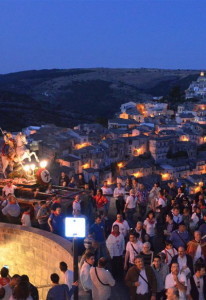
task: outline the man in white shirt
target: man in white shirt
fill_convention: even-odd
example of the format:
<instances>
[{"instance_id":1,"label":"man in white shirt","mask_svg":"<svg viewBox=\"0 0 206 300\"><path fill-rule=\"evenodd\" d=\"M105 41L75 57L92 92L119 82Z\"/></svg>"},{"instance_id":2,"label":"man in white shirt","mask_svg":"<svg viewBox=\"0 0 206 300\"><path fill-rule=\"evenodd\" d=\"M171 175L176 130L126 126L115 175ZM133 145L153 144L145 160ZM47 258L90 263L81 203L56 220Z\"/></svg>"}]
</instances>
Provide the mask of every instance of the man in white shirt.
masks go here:
<instances>
[{"instance_id":1,"label":"man in white shirt","mask_svg":"<svg viewBox=\"0 0 206 300\"><path fill-rule=\"evenodd\" d=\"M143 246L142 242L138 239L138 235L135 233L130 233L129 236L129 240L126 246L126 252L125 256L124 269L127 270L128 268L128 263L129 261L129 265L132 266L134 265L134 261L135 257L137 257L142 250L142 246Z\"/></svg>"},{"instance_id":2,"label":"man in white shirt","mask_svg":"<svg viewBox=\"0 0 206 300\"><path fill-rule=\"evenodd\" d=\"M113 197L115 198L116 202L117 215L118 214L123 213L125 204L125 199L124 201L125 194L125 190L122 186L121 183L117 183L117 187L114 190Z\"/></svg>"},{"instance_id":3,"label":"man in white shirt","mask_svg":"<svg viewBox=\"0 0 206 300\"><path fill-rule=\"evenodd\" d=\"M167 289L175 287L178 289L179 293L179 300L186 300L187 281L186 277L184 273L179 274L179 267L178 263L172 263L171 268L171 273L166 276L165 285L165 289Z\"/></svg>"},{"instance_id":4,"label":"man in white shirt","mask_svg":"<svg viewBox=\"0 0 206 300\"><path fill-rule=\"evenodd\" d=\"M132 189L131 188L129 196L126 198L126 202L125 206L124 211L126 214L126 218L128 222L130 227L133 228L134 223L133 220L133 216L136 210L137 201L137 197L135 195L135 191Z\"/></svg>"},{"instance_id":5,"label":"man in white shirt","mask_svg":"<svg viewBox=\"0 0 206 300\"><path fill-rule=\"evenodd\" d=\"M91 252L89 252L85 254L85 260L81 268L80 273L80 279L83 289L87 292L91 292L92 288L92 283L90 275L90 270L94 264L95 260L94 254Z\"/></svg>"},{"instance_id":6,"label":"man in white shirt","mask_svg":"<svg viewBox=\"0 0 206 300\"><path fill-rule=\"evenodd\" d=\"M117 218L115 222L113 223L112 228L116 223L119 227L120 234L121 232L125 238L128 234L130 229L127 221L122 218L124 217L120 214L117 214Z\"/></svg>"},{"instance_id":7,"label":"man in white shirt","mask_svg":"<svg viewBox=\"0 0 206 300\"><path fill-rule=\"evenodd\" d=\"M92 282L92 298L96 300L106 300L110 298L111 292L111 287L115 285L115 281L111 274L108 270L105 269L105 267L107 263L106 259L102 257L98 261L98 267L91 268L90 270L90 274Z\"/></svg>"},{"instance_id":8,"label":"man in white shirt","mask_svg":"<svg viewBox=\"0 0 206 300\"><path fill-rule=\"evenodd\" d=\"M60 262L60 266L59 264L60 269L62 272L64 276L64 283L69 287L69 291L72 287L73 281L73 271L69 270L67 264L64 262Z\"/></svg>"}]
</instances>

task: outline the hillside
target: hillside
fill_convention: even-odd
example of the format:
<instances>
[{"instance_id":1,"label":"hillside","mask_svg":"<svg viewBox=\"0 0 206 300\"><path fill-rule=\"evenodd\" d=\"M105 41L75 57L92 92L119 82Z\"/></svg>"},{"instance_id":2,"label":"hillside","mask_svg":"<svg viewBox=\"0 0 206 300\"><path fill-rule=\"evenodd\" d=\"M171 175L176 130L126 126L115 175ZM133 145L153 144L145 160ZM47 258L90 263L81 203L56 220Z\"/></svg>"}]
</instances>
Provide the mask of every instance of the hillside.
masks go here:
<instances>
[{"instance_id":1,"label":"hillside","mask_svg":"<svg viewBox=\"0 0 206 300\"><path fill-rule=\"evenodd\" d=\"M81 122L92 122L101 118L110 118L117 111L122 103L132 100L137 101L144 101L154 96L167 96L174 86L179 86L183 92L189 86L190 82L198 77L200 71L188 70L135 69L108 69L100 68L98 69L76 69L62 70L58 69L48 70L34 70L0 75L0 111L1 119L0 126L5 129L15 130L19 130L23 127L30 125L36 125L48 123L55 123L56 125L68 127Z\"/></svg>"}]
</instances>

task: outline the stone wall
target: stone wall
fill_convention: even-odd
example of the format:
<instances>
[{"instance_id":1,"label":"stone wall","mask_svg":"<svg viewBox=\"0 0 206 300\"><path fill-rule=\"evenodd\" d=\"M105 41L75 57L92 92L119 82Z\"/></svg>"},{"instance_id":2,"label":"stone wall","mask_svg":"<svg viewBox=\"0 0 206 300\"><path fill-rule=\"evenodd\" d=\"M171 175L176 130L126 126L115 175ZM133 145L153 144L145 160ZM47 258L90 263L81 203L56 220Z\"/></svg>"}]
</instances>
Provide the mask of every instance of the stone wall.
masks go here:
<instances>
[{"instance_id":1,"label":"stone wall","mask_svg":"<svg viewBox=\"0 0 206 300\"><path fill-rule=\"evenodd\" d=\"M34 285L39 286L51 284L50 279L50 274L55 272L61 275L59 268L59 262L64 260L67 264L69 269L73 269L72 243L52 233L34 228L10 224L0 223L0 268L8 264L11 276L16 273L21 275L23 274L27 274ZM45 300L48 288L39 288L40 300Z\"/></svg>"}]
</instances>

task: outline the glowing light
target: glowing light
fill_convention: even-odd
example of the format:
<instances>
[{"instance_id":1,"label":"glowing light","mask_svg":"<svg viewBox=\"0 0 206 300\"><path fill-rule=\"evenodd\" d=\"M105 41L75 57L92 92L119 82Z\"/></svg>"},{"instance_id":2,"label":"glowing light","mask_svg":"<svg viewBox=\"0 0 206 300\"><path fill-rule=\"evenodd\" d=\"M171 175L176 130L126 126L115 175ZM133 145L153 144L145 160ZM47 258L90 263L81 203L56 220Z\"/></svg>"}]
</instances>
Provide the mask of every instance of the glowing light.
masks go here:
<instances>
[{"instance_id":1,"label":"glowing light","mask_svg":"<svg viewBox=\"0 0 206 300\"><path fill-rule=\"evenodd\" d=\"M139 156L141 153L141 148L138 148L134 150L134 156Z\"/></svg>"},{"instance_id":2,"label":"glowing light","mask_svg":"<svg viewBox=\"0 0 206 300\"><path fill-rule=\"evenodd\" d=\"M135 172L137 173L133 173L132 175L137 178L139 177L143 177L143 174L140 172Z\"/></svg>"},{"instance_id":3,"label":"glowing light","mask_svg":"<svg viewBox=\"0 0 206 300\"><path fill-rule=\"evenodd\" d=\"M88 146L91 146L91 143L87 142L80 144L78 144L74 147L78 150Z\"/></svg>"},{"instance_id":4,"label":"glowing light","mask_svg":"<svg viewBox=\"0 0 206 300\"><path fill-rule=\"evenodd\" d=\"M204 76L204 72L201 72L200 75L202 78Z\"/></svg>"},{"instance_id":5,"label":"glowing light","mask_svg":"<svg viewBox=\"0 0 206 300\"><path fill-rule=\"evenodd\" d=\"M23 166L24 171L28 172L30 169L30 165L27 165Z\"/></svg>"},{"instance_id":6,"label":"glowing light","mask_svg":"<svg viewBox=\"0 0 206 300\"><path fill-rule=\"evenodd\" d=\"M201 181L199 183L200 188L201 187L205 184Z\"/></svg>"},{"instance_id":7,"label":"glowing light","mask_svg":"<svg viewBox=\"0 0 206 300\"><path fill-rule=\"evenodd\" d=\"M181 136L180 139L180 141L189 141L189 138L186 136Z\"/></svg>"},{"instance_id":8,"label":"glowing light","mask_svg":"<svg viewBox=\"0 0 206 300\"><path fill-rule=\"evenodd\" d=\"M85 163L87 164L83 164L82 167L84 169L90 168L89 167L89 163Z\"/></svg>"},{"instance_id":9,"label":"glowing light","mask_svg":"<svg viewBox=\"0 0 206 300\"><path fill-rule=\"evenodd\" d=\"M35 164L31 164L30 167L32 171L34 171L36 167Z\"/></svg>"},{"instance_id":10,"label":"glowing light","mask_svg":"<svg viewBox=\"0 0 206 300\"><path fill-rule=\"evenodd\" d=\"M163 173L162 175L161 173L162 179L163 180L168 180L170 176L169 175L168 173Z\"/></svg>"},{"instance_id":11,"label":"glowing light","mask_svg":"<svg viewBox=\"0 0 206 300\"><path fill-rule=\"evenodd\" d=\"M123 163L121 162L116 165L120 168L124 167L123 166Z\"/></svg>"},{"instance_id":12,"label":"glowing light","mask_svg":"<svg viewBox=\"0 0 206 300\"><path fill-rule=\"evenodd\" d=\"M46 167L48 163L48 162L44 160L45 161L41 161L40 164L41 169L42 168L46 168Z\"/></svg>"}]
</instances>

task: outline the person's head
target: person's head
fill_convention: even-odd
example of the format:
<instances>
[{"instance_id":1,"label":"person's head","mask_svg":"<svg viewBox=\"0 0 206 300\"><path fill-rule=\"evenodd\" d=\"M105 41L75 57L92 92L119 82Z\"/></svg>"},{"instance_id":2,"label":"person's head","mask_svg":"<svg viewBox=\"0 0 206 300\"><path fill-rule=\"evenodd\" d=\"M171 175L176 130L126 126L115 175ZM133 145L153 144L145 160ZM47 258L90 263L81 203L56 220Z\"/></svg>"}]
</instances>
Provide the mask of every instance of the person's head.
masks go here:
<instances>
[{"instance_id":1,"label":"person's head","mask_svg":"<svg viewBox=\"0 0 206 300\"><path fill-rule=\"evenodd\" d=\"M42 207L46 207L46 201L44 200L43 199L40 203L41 208Z\"/></svg>"},{"instance_id":2,"label":"person's head","mask_svg":"<svg viewBox=\"0 0 206 300\"><path fill-rule=\"evenodd\" d=\"M133 189L132 188L129 192L130 196L135 196L135 190Z\"/></svg>"},{"instance_id":3,"label":"person's head","mask_svg":"<svg viewBox=\"0 0 206 300\"><path fill-rule=\"evenodd\" d=\"M142 249L143 253L149 253L150 252L151 244L148 242L144 242L146 243L143 243Z\"/></svg>"},{"instance_id":4,"label":"person's head","mask_svg":"<svg viewBox=\"0 0 206 300\"><path fill-rule=\"evenodd\" d=\"M68 268L67 264L63 261L61 263L60 261L59 267L62 272L66 272Z\"/></svg>"},{"instance_id":5,"label":"person's head","mask_svg":"<svg viewBox=\"0 0 206 300\"><path fill-rule=\"evenodd\" d=\"M171 266L171 273L175 275L178 275L179 271L179 264L177 263L172 263Z\"/></svg>"},{"instance_id":6,"label":"person's head","mask_svg":"<svg viewBox=\"0 0 206 300\"><path fill-rule=\"evenodd\" d=\"M134 233L130 233L129 236L129 241L135 243L136 243L137 239L137 235Z\"/></svg>"},{"instance_id":7,"label":"person's head","mask_svg":"<svg viewBox=\"0 0 206 300\"><path fill-rule=\"evenodd\" d=\"M179 232L183 233L184 232L186 231L186 227L184 223L180 223L178 227Z\"/></svg>"},{"instance_id":8,"label":"person's head","mask_svg":"<svg viewBox=\"0 0 206 300\"><path fill-rule=\"evenodd\" d=\"M102 189L98 189L97 193L100 197L101 195L102 197L103 193Z\"/></svg>"},{"instance_id":9,"label":"person's head","mask_svg":"<svg viewBox=\"0 0 206 300\"><path fill-rule=\"evenodd\" d=\"M161 185L157 182L155 184L154 182L154 187L157 188Z\"/></svg>"},{"instance_id":10,"label":"person's head","mask_svg":"<svg viewBox=\"0 0 206 300\"><path fill-rule=\"evenodd\" d=\"M93 180L91 181L96 181L96 176L94 175L92 175L91 179Z\"/></svg>"},{"instance_id":11,"label":"person's head","mask_svg":"<svg viewBox=\"0 0 206 300\"><path fill-rule=\"evenodd\" d=\"M190 211L189 208L184 208L183 211L183 215L185 216L189 216L190 215Z\"/></svg>"},{"instance_id":12,"label":"person's head","mask_svg":"<svg viewBox=\"0 0 206 300\"><path fill-rule=\"evenodd\" d=\"M166 216L166 222L168 222L168 223L172 221L173 219L173 217L171 213L167 213Z\"/></svg>"},{"instance_id":13,"label":"person's head","mask_svg":"<svg viewBox=\"0 0 206 300\"><path fill-rule=\"evenodd\" d=\"M80 201L80 196L78 195L75 196L75 201L78 202Z\"/></svg>"},{"instance_id":14,"label":"person's head","mask_svg":"<svg viewBox=\"0 0 206 300\"><path fill-rule=\"evenodd\" d=\"M100 224L102 221L101 216L97 216L95 219L95 223L98 224Z\"/></svg>"},{"instance_id":15,"label":"person's head","mask_svg":"<svg viewBox=\"0 0 206 300\"><path fill-rule=\"evenodd\" d=\"M66 175L65 172L61 172L61 176L63 179Z\"/></svg>"},{"instance_id":16,"label":"person's head","mask_svg":"<svg viewBox=\"0 0 206 300\"><path fill-rule=\"evenodd\" d=\"M167 300L178 300L179 298L179 292L177 288L175 287L171 287L169 288L168 288L166 292Z\"/></svg>"},{"instance_id":17,"label":"person's head","mask_svg":"<svg viewBox=\"0 0 206 300\"><path fill-rule=\"evenodd\" d=\"M206 211L204 211L203 214L203 219L206 223Z\"/></svg>"},{"instance_id":18,"label":"person's head","mask_svg":"<svg viewBox=\"0 0 206 300\"><path fill-rule=\"evenodd\" d=\"M153 211L152 210L147 213L147 218L151 220L156 217L155 216L155 215Z\"/></svg>"},{"instance_id":19,"label":"person's head","mask_svg":"<svg viewBox=\"0 0 206 300\"><path fill-rule=\"evenodd\" d=\"M144 263L143 259L139 254L136 258L135 256L134 262L135 266L140 270L144 268Z\"/></svg>"},{"instance_id":20,"label":"person's head","mask_svg":"<svg viewBox=\"0 0 206 300\"><path fill-rule=\"evenodd\" d=\"M143 186L145 185L141 183L140 185L139 183L139 189L142 190L146 187Z\"/></svg>"},{"instance_id":21,"label":"person's head","mask_svg":"<svg viewBox=\"0 0 206 300\"><path fill-rule=\"evenodd\" d=\"M141 231L143 227L143 223L140 221L139 220L136 224L136 229L137 231Z\"/></svg>"},{"instance_id":22,"label":"person's head","mask_svg":"<svg viewBox=\"0 0 206 300\"><path fill-rule=\"evenodd\" d=\"M117 183L117 188L121 189L122 186L120 182Z\"/></svg>"},{"instance_id":23,"label":"person's head","mask_svg":"<svg viewBox=\"0 0 206 300\"><path fill-rule=\"evenodd\" d=\"M183 189L184 188L180 187L179 186L178 191L179 194L183 193Z\"/></svg>"},{"instance_id":24,"label":"person's head","mask_svg":"<svg viewBox=\"0 0 206 300\"><path fill-rule=\"evenodd\" d=\"M107 183L106 179L103 183L103 186L106 187L107 187Z\"/></svg>"},{"instance_id":25,"label":"person's head","mask_svg":"<svg viewBox=\"0 0 206 300\"><path fill-rule=\"evenodd\" d=\"M90 252L89 252L85 254L85 258L86 262L90 264L90 265L94 265L95 261L95 258L94 253Z\"/></svg>"},{"instance_id":26,"label":"person's head","mask_svg":"<svg viewBox=\"0 0 206 300\"><path fill-rule=\"evenodd\" d=\"M113 232L116 234L120 233L119 232L119 227L116 223L113 227Z\"/></svg>"},{"instance_id":27,"label":"person's head","mask_svg":"<svg viewBox=\"0 0 206 300\"><path fill-rule=\"evenodd\" d=\"M170 188L175 188L176 187L175 182L171 182L170 184Z\"/></svg>"},{"instance_id":28,"label":"person's head","mask_svg":"<svg viewBox=\"0 0 206 300\"><path fill-rule=\"evenodd\" d=\"M25 275L21 275L21 281L23 281L29 283L29 277L28 276L24 274Z\"/></svg>"},{"instance_id":29,"label":"person's head","mask_svg":"<svg viewBox=\"0 0 206 300\"><path fill-rule=\"evenodd\" d=\"M196 264L195 267L195 273L197 277L201 277L205 276L206 272L206 268L204 264Z\"/></svg>"},{"instance_id":30,"label":"person's head","mask_svg":"<svg viewBox=\"0 0 206 300\"><path fill-rule=\"evenodd\" d=\"M55 211L56 216L57 215L60 215L61 213L61 208L59 207L57 207Z\"/></svg>"},{"instance_id":31,"label":"person's head","mask_svg":"<svg viewBox=\"0 0 206 300\"><path fill-rule=\"evenodd\" d=\"M159 196L161 199L164 195L164 190L160 190L159 192Z\"/></svg>"},{"instance_id":32,"label":"person's head","mask_svg":"<svg viewBox=\"0 0 206 300\"><path fill-rule=\"evenodd\" d=\"M165 241L165 246L167 250L168 248L168 250L173 248L172 242L169 240L167 241Z\"/></svg>"},{"instance_id":33,"label":"person's head","mask_svg":"<svg viewBox=\"0 0 206 300\"><path fill-rule=\"evenodd\" d=\"M8 276L9 272L8 268L4 267L3 267L0 272L1 277L6 278Z\"/></svg>"},{"instance_id":34,"label":"person's head","mask_svg":"<svg viewBox=\"0 0 206 300\"><path fill-rule=\"evenodd\" d=\"M81 174L79 174L78 177L80 180L83 179L83 175Z\"/></svg>"},{"instance_id":35,"label":"person's head","mask_svg":"<svg viewBox=\"0 0 206 300\"><path fill-rule=\"evenodd\" d=\"M185 248L181 246L179 247L178 248L178 253L179 257L183 258L185 256L186 252Z\"/></svg>"},{"instance_id":36,"label":"person's head","mask_svg":"<svg viewBox=\"0 0 206 300\"><path fill-rule=\"evenodd\" d=\"M121 214L117 214L117 220L118 222L122 222L123 220L123 216Z\"/></svg>"},{"instance_id":37,"label":"person's head","mask_svg":"<svg viewBox=\"0 0 206 300\"><path fill-rule=\"evenodd\" d=\"M6 185L9 187L11 187L12 186L12 182L13 181L9 180Z\"/></svg>"},{"instance_id":38,"label":"person's head","mask_svg":"<svg viewBox=\"0 0 206 300\"><path fill-rule=\"evenodd\" d=\"M75 181L74 175L73 177L72 175L70 182L70 183L74 183Z\"/></svg>"},{"instance_id":39,"label":"person's head","mask_svg":"<svg viewBox=\"0 0 206 300\"><path fill-rule=\"evenodd\" d=\"M176 206L173 210L173 214L174 216L178 216L180 212L179 208L177 207Z\"/></svg>"},{"instance_id":40,"label":"person's head","mask_svg":"<svg viewBox=\"0 0 206 300\"><path fill-rule=\"evenodd\" d=\"M195 231L194 234L194 239L198 242L200 242L201 238L201 232L199 231Z\"/></svg>"},{"instance_id":41,"label":"person's head","mask_svg":"<svg viewBox=\"0 0 206 300\"><path fill-rule=\"evenodd\" d=\"M21 279L20 275L16 274L14 274L11 278L9 285L13 287L17 285L20 281Z\"/></svg>"},{"instance_id":42,"label":"person's head","mask_svg":"<svg viewBox=\"0 0 206 300\"><path fill-rule=\"evenodd\" d=\"M17 202L17 200L15 196L13 195L9 195L8 200L10 204L16 204Z\"/></svg>"},{"instance_id":43,"label":"person's head","mask_svg":"<svg viewBox=\"0 0 206 300\"><path fill-rule=\"evenodd\" d=\"M107 262L106 258L102 257L98 260L98 267L103 268L105 268L107 264Z\"/></svg>"},{"instance_id":44,"label":"person's head","mask_svg":"<svg viewBox=\"0 0 206 300\"><path fill-rule=\"evenodd\" d=\"M58 284L59 282L59 275L56 273L52 273L50 277L51 280L53 284Z\"/></svg>"},{"instance_id":45,"label":"person's head","mask_svg":"<svg viewBox=\"0 0 206 300\"><path fill-rule=\"evenodd\" d=\"M20 281L14 288L12 293L14 298L17 299L24 299L26 300L29 296L30 294L29 283L24 281Z\"/></svg>"},{"instance_id":46,"label":"person's head","mask_svg":"<svg viewBox=\"0 0 206 300\"><path fill-rule=\"evenodd\" d=\"M161 264L161 260L160 256L157 255L153 257L153 264L157 270L158 269L159 269Z\"/></svg>"}]
</instances>

